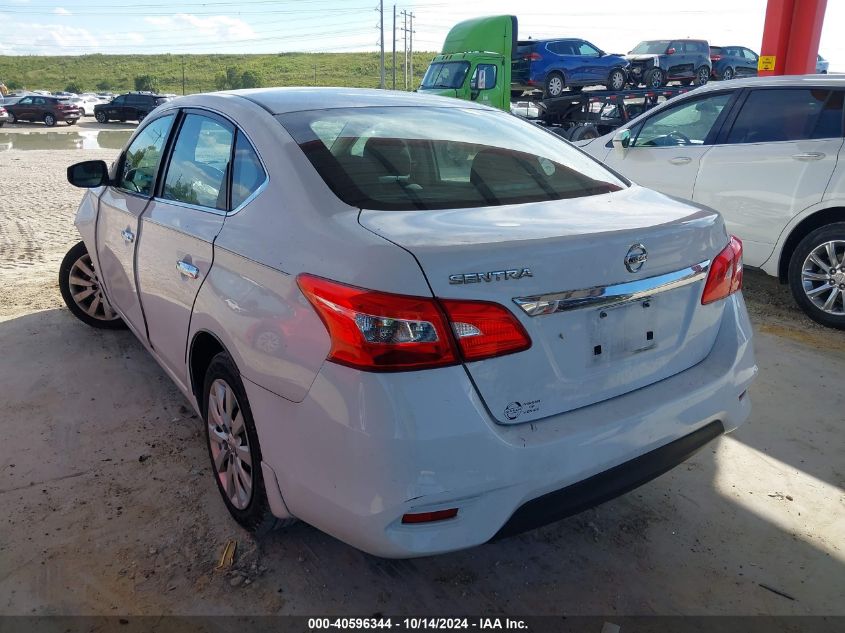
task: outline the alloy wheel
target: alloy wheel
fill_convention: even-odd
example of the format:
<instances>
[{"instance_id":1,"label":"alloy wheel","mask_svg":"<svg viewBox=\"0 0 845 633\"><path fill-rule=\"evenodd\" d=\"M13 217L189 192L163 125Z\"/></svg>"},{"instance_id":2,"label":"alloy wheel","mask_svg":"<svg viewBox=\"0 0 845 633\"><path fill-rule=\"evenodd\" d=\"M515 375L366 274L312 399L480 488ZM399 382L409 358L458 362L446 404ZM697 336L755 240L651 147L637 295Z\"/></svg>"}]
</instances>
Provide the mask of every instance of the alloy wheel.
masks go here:
<instances>
[{"instance_id":1,"label":"alloy wheel","mask_svg":"<svg viewBox=\"0 0 845 633\"><path fill-rule=\"evenodd\" d=\"M253 467L248 435L242 411L232 388L225 380L217 378L212 384L209 391L207 420L208 428L208 436L215 473L227 498L236 509L243 510L251 503L253 491Z\"/></svg>"},{"instance_id":2,"label":"alloy wheel","mask_svg":"<svg viewBox=\"0 0 845 633\"><path fill-rule=\"evenodd\" d=\"M74 262L70 270L69 285L72 299L77 306L92 318L101 321L113 321L120 318L111 306L104 295L89 255L86 253Z\"/></svg>"},{"instance_id":3,"label":"alloy wheel","mask_svg":"<svg viewBox=\"0 0 845 633\"><path fill-rule=\"evenodd\" d=\"M563 81L559 76L555 75L549 79L548 87L548 91L551 96L558 96L562 93L563 89Z\"/></svg>"},{"instance_id":4,"label":"alloy wheel","mask_svg":"<svg viewBox=\"0 0 845 633\"><path fill-rule=\"evenodd\" d=\"M811 251L804 262L801 271L802 287L807 298L818 308L828 314L836 316L845 316L845 240L833 240L821 244Z\"/></svg>"},{"instance_id":5,"label":"alloy wheel","mask_svg":"<svg viewBox=\"0 0 845 633\"><path fill-rule=\"evenodd\" d=\"M730 80L732 79L734 75L733 70L729 67L724 70L722 78L724 80Z\"/></svg>"},{"instance_id":6,"label":"alloy wheel","mask_svg":"<svg viewBox=\"0 0 845 633\"><path fill-rule=\"evenodd\" d=\"M622 71L616 70L611 73L610 79L611 89L614 90L623 90L625 83L625 75Z\"/></svg>"},{"instance_id":7,"label":"alloy wheel","mask_svg":"<svg viewBox=\"0 0 845 633\"><path fill-rule=\"evenodd\" d=\"M698 70L697 83L699 86L704 85L708 82L709 74L709 70L703 66Z\"/></svg>"}]
</instances>

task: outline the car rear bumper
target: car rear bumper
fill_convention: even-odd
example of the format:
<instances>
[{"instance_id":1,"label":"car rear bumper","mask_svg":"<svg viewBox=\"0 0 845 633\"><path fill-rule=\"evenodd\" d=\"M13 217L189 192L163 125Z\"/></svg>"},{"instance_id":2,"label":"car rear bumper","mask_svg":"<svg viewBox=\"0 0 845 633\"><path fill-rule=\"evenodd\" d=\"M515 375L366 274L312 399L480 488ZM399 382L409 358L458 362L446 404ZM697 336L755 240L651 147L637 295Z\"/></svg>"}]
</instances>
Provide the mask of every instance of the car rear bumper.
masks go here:
<instances>
[{"instance_id":1,"label":"car rear bumper","mask_svg":"<svg viewBox=\"0 0 845 633\"><path fill-rule=\"evenodd\" d=\"M746 421L751 407L745 392L757 372L751 341L751 328L741 294L727 298L720 330L710 354L700 363L668 379L609 400L530 423L502 427L489 415L462 366L395 374L364 373L326 362L303 403L291 403L246 380L246 386L259 434L264 461L276 472L284 502L293 515L364 551L387 557L421 556L465 548L558 519L622 493L670 469L708 441ZM458 507L458 517L435 523L407 525L400 522L405 513L429 512Z\"/></svg>"}]
</instances>

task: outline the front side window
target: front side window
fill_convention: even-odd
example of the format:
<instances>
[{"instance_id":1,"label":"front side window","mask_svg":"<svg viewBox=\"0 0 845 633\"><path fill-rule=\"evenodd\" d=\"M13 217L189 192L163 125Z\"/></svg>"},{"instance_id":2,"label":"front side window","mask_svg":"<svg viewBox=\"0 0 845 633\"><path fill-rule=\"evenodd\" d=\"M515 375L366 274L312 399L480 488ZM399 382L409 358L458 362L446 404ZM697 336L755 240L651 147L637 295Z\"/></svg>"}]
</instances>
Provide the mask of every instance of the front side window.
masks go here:
<instances>
[{"instance_id":1,"label":"front side window","mask_svg":"<svg viewBox=\"0 0 845 633\"><path fill-rule=\"evenodd\" d=\"M288 113L277 117L333 192L347 204L361 208L385 210L419 210L476 207L565 199L610 193L624 188L626 183L554 135L509 115L485 110L454 107L407 107L401 106L334 109ZM341 130L336 136L325 131L337 128Z\"/></svg>"},{"instance_id":2,"label":"front side window","mask_svg":"<svg viewBox=\"0 0 845 633\"><path fill-rule=\"evenodd\" d=\"M236 209L244 203L250 196L256 192L266 179L266 173L253 147L240 131L236 141L232 173L232 181L231 204L232 209Z\"/></svg>"},{"instance_id":3,"label":"front side window","mask_svg":"<svg viewBox=\"0 0 845 633\"><path fill-rule=\"evenodd\" d=\"M19 100L18 103L20 105L25 105L32 104L34 100L30 97L23 97L25 98Z\"/></svg>"},{"instance_id":4,"label":"front side window","mask_svg":"<svg viewBox=\"0 0 845 633\"><path fill-rule=\"evenodd\" d=\"M179 131L167 171L161 196L165 199L226 211L228 201L226 184L231 154L234 132L231 126L215 119L196 114L187 114Z\"/></svg>"},{"instance_id":5,"label":"front side window","mask_svg":"<svg viewBox=\"0 0 845 633\"><path fill-rule=\"evenodd\" d=\"M125 98L124 96L120 96L115 98L111 101L112 104L117 105L123 105Z\"/></svg>"},{"instance_id":6,"label":"front side window","mask_svg":"<svg viewBox=\"0 0 845 633\"><path fill-rule=\"evenodd\" d=\"M578 54L582 56L587 56L596 57L600 56L599 51L594 47L586 42L579 42L581 43L576 43Z\"/></svg>"},{"instance_id":7,"label":"front side window","mask_svg":"<svg viewBox=\"0 0 845 633\"><path fill-rule=\"evenodd\" d=\"M670 107L654 115L644 122L632 146L637 147L654 147L696 145L702 145L731 97L729 92L700 99L690 100L685 103Z\"/></svg>"},{"instance_id":8,"label":"front side window","mask_svg":"<svg viewBox=\"0 0 845 633\"><path fill-rule=\"evenodd\" d=\"M170 114L157 119L149 123L134 139L127 150L122 162L117 186L122 189L147 196L151 195L156 170L175 115Z\"/></svg>"},{"instance_id":9,"label":"front side window","mask_svg":"<svg viewBox=\"0 0 845 633\"><path fill-rule=\"evenodd\" d=\"M421 88L451 88L453 89L461 87L470 67L469 62L463 61L449 62L432 63L427 70L421 84Z\"/></svg>"},{"instance_id":10,"label":"front side window","mask_svg":"<svg viewBox=\"0 0 845 633\"><path fill-rule=\"evenodd\" d=\"M479 64L476 68L471 79L471 88L479 90L487 90L495 87L497 74L495 65L491 64Z\"/></svg>"},{"instance_id":11,"label":"front side window","mask_svg":"<svg viewBox=\"0 0 845 633\"><path fill-rule=\"evenodd\" d=\"M842 100L834 100L829 103L830 91L825 89L761 89L752 91L747 98L732 127L727 139L726 143L752 143L794 141L841 135Z\"/></svg>"}]
</instances>

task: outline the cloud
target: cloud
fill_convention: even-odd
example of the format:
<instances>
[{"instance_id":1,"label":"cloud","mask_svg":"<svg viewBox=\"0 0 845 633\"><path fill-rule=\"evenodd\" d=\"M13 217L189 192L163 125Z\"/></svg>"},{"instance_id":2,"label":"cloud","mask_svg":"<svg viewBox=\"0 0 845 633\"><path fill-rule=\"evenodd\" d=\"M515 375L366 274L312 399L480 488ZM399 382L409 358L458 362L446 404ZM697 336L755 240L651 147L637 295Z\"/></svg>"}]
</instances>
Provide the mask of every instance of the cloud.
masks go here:
<instances>
[{"instance_id":1,"label":"cloud","mask_svg":"<svg viewBox=\"0 0 845 633\"><path fill-rule=\"evenodd\" d=\"M212 38L217 41L234 41L254 38L256 34L252 27L242 19L232 17L224 15L202 16L182 13L173 16L151 17L144 18L146 22L151 25L163 30L171 29L190 30L193 34L203 38Z\"/></svg>"},{"instance_id":2,"label":"cloud","mask_svg":"<svg viewBox=\"0 0 845 633\"><path fill-rule=\"evenodd\" d=\"M52 12L57 15L68 16L73 14L68 10L62 7L56 7Z\"/></svg>"},{"instance_id":3,"label":"cloud","mask_svg":"<svg viewBox=\"0 0 845 633\"><path fill-rule=\"evenodd\" d=\"M14 22L9 24L4 37L4 53L9 55L26 54L46 55L65 54L80 54L118 51L127 44L142 44L146 38L139 32L121 33L101 32L93 33L89 29L58 24L23 22Z\"/></svg>"}]
</instances>

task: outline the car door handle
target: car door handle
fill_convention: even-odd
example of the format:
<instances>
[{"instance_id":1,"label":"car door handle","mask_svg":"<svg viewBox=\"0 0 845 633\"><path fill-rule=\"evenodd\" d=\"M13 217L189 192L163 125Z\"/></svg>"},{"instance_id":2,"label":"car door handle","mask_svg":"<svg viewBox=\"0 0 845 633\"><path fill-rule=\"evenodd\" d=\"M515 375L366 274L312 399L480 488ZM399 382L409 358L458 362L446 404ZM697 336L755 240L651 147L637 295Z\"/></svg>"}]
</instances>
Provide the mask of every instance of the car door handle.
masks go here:
<instances>
[{"instance_id":1,"label":"car door handle","mask_svg":"<svg viewBox=\"0 0 845 633\"><path fill-rule=\"evenodd\" d=\"M121 235L125 242L130 243L134 242L135 236L130 229L127 228L121 231Z\"/></svg>"},{"instance_id":2,"label":"car door handle","mask_svg":"<svg viewBox=\"0 0 845 633\"><path fill-rule=\"evenodd\" d=\"M809 152L805 153L801 153L791 156L795 159L800 161L804 161L819 160L825 157L825 153L815 152Z\"/></svg>"},{"instance_id":3,"label":"car door handle","mask_svg":"<svg viewBox=\"0 0 845 633\"><path fill-rule=\"evenodd\" d=\"M179 260L176 264L179 273L192 279L196 279L199 275L199 269L195 266L183 260Z\"/></svg>"},{"instance_id":4,"label":"car door handle","mask_svg":"<svg viewBox=\"0 0 845 633\"><path fill-rule=\"evenodd\" d=\"M684 165L689 163L693 160L689 157L675 157L671 159L670 158L669 162L674 165Z\"/></svg>"}]
</instances>

